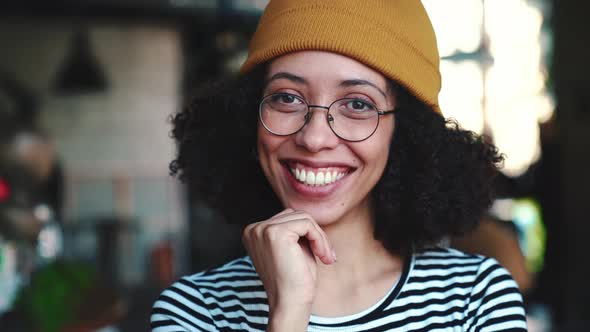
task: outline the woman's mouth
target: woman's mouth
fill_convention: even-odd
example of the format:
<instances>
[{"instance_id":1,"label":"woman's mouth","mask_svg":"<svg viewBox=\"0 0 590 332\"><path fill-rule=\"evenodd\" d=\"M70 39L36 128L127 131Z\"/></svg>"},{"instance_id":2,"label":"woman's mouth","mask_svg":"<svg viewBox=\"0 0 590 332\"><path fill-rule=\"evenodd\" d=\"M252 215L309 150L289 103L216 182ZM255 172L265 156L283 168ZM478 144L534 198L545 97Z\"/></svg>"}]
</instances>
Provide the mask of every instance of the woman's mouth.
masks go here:
<instances>
[{"instance_id":1,"label":"woman's mouth","mask_svg":"<svg viewBox=\"0 0 590 332\"><path fill-rule=\"evenodd\" d=\"M282 161L286 175L293 189L300 194L307 196L311 196L319 198L327 196L334 192L347 177L350 173L354 172L355 168L335 164L302 162L300 161Z\"/></svg>"},{"instance_id":2,"label":"woman's mouth","mask_svg":"<svg viewBox=\"0 0 590 332\"><path fill-rule=\"evenodd\" d=\"M303 167L289 167L291 172L299 182L312 186L319 186L328 185L339 180L349 172L347 170L331 168L320 168L316 169Z\"/></svg>"}]
</instances>

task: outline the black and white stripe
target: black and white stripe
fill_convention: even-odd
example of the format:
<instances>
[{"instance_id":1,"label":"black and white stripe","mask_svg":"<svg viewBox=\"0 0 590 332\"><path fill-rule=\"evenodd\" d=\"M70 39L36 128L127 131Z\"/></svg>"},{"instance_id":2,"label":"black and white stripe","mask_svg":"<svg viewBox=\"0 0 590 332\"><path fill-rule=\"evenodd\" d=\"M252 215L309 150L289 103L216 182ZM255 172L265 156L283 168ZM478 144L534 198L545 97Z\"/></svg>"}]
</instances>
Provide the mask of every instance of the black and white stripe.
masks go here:
<instances>
[{"instance_id":1,"label":"black and white stripe","mask_svg":"<svg viewBox=\"0 0 590 332\"><path fill-rule=\"evenodd\" d=\"M521 296L515 283L507 271L493 259L475 255L469 255L452 249L442 248L431 248L415 254L408 260L399 281L379 303L360 313L344 317L331 318L311 316L308 331L505 331L526 331L525 315ZM249 258L245 257L233 261L218 268L183 278L164 291L154 305L151 318L151 327L153 332L203 331L265 331L267 322L268 308L264 288Z\"/></svg>"}]
</instances>

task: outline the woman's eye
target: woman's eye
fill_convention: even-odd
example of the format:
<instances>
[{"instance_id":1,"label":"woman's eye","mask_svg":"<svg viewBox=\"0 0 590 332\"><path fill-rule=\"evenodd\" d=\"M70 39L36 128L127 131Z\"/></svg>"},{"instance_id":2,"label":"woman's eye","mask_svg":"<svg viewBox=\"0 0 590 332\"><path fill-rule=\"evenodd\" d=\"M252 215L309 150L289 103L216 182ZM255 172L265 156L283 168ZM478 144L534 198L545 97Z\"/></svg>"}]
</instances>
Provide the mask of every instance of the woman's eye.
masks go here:
<instances>
[{"instance_id":1,"label":"woman's eye","mask_svg":"<svg viewBox=\"0 0 590 332\"><path fill-rule=\"evenodd\" d=\"M358 101L353 101L352 103L352 107L355 109L363 109L365 107L365 103Z\"/></svg>"},{"instance_id":2,"label":"woman's eye","mask_svg":"<svg viewBox=\"0 0 590 332\"><path fill-rule=\"evenodd\" d=\"M273 100L276 102L284 104L296 104L300 103L299 99L293 95L287 94L279 94L274 96Z\"/></svg>"},{"instance_id":3,"label":"woman's eye","mask_svg":"<svg viewBox=\"0 0 590 332\"><path fill-rule=\"evenodd\" d=\"M349 101L348 106L351 110L358 111L366 111L371 110L374 108L370 103L360 100L357 99Z\"/></svg>"}]
</instances>

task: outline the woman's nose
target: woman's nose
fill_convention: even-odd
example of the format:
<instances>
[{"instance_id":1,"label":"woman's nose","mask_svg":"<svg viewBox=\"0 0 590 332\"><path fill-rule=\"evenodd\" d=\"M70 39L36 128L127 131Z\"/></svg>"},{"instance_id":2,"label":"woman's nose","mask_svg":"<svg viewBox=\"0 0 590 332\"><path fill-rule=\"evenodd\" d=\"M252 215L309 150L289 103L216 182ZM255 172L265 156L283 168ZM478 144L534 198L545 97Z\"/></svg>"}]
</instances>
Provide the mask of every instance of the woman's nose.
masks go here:
<instances>
[{"instance_id":1,"label":"woman's nose","mask_svg":"<svg viewBox=\"0 0 590 332\"><path fill-rule=\"evenodd\" d=\"M301 146L311 152L318 152L324 149L334 148L339 142L339 138L332 131L328 122L330 116L327 109L316 107L311 107L309 112L306 116L306 124L296 135L295 140L297 145Z\"/></svg>"}]
</instances>

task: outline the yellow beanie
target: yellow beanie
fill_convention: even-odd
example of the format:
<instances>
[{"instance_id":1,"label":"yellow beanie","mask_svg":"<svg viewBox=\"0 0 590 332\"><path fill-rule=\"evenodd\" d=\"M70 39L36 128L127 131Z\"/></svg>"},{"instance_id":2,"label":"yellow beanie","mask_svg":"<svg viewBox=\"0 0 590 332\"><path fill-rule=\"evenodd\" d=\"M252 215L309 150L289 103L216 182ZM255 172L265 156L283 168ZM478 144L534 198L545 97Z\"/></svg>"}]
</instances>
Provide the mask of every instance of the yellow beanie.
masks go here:
<instances>
[{"instance_id":1,"label":"yellow beanie","mask_svg":"<svg viewBox=\"0 0 590 332\"><path fill-rule=\"evenodd\" d=\"M420 0L271 0L265 10L250 44L248 57L240 71L244 74L257 65L279 56L292 52L307 50L321 50L342 54L357 60L375 69L404 86L418 98L439 112L438 95L441 85L441 79L439 69L439 57L435 35L432 25Z\"/></svg>"}]
</instances>

